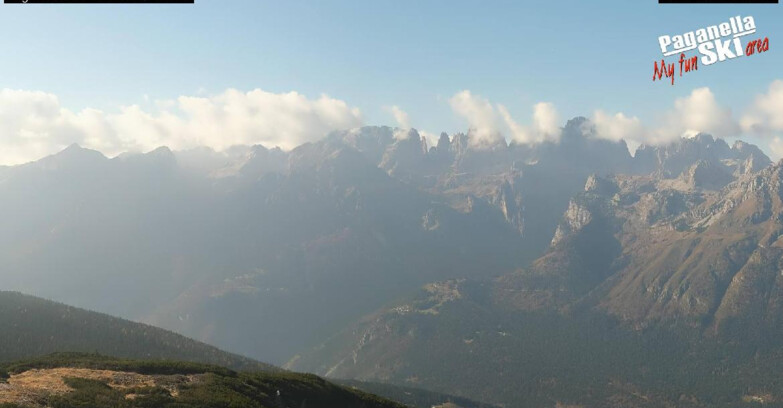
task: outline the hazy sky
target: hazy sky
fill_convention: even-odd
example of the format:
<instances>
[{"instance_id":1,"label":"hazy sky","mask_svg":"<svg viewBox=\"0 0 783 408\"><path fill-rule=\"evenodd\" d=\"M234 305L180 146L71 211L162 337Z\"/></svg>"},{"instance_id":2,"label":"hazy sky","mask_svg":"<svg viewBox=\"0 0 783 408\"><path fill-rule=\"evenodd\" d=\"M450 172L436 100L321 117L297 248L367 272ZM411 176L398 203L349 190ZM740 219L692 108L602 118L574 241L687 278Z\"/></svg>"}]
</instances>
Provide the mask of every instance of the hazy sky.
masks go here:
<instances>
[{"instance_id":1,"label":"hazy sky","mask_svg":"<svg viewBox=\"0 0 783 408\"><path fill-rule=\"evenodd\" d=\"M0 126L0 163L22 162L74 141L112 152L124 149L145 149L159 142L185 147L199 143L220 147L234 143L259 141L289 146L311 139L302 132L320 132L336 127L369 124L409 125L429 132L465 130L469 125L495 127L509 139L519 133L524 140L541 140L550 123L579 115L604 117L610 130L636 129L709 130L730 137L749 133L750 126L740 126L744 116L754 116L764 138L751 137L769 151L782 152L780 139L768 146L783 126L769 118L778 108L783 116L783 90L769 89L774 80L783 78L783 54L776 48L783 39L783 5L658 5L656 0L616 1L330 1L196 0L196 5L0 5L0 51L4 52L0 69L0 120L10 122ZM717 24L737 15L755 17L759 37L769 36L770 52L701 67L698 72L676 79L675 85L651 81L654 61L662 59L656 38ZM730 112L737 127L709 117L704 129L694 129L688 118ZM204 130L220 111L235 112L222 125ZM163 132L143 141L128 142L130 132ZM306 127L290 129L304 109ZM187 141L173 133L198 133L197 140ZM214 140L206 131L229 134L228 140ZM714 102L715 108L705 113L692 110ZM660 140L660 136L637 136L637 140ZM276 111L278 119L256 118ZM195 97L188 106L179 96ZM766 102L754 103L761 94L767 94ZM237 89L237 95L226 95L226 89ZM705 86L709 93L692 94ZM177 122L182 110L187 118ZM29 115L26 120L8 118Z\"/></svg>"}]
</instances>

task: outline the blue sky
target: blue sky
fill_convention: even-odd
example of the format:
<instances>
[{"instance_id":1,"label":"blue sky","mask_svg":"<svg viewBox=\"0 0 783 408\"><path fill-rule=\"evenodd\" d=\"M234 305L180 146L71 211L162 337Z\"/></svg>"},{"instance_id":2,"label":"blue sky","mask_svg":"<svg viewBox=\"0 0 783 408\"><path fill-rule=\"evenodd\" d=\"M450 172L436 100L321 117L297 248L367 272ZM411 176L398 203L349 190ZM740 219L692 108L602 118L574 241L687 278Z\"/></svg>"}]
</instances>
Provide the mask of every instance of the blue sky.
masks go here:
<instances>
[{"instance_id":1,"label":"blue sky","mask_svg":"<svg viewBox=\"0 0 783 408\"><path fill-rule=\"evenodd\" d=\"M57 96L62 107L76 111L88 107L109 111L135 103L146 109L152 100L172 99L182 95L212 95L230 88L246 91L258 88L275 93L296 91L314 99L323 93L360 109L366 124L395 124L387 108L394 104L408 113L412 126L434 132L464 130L469 124L452 110L448 99L463 89L506 107L522 125L530 122L531 106L542 101L554 103L563 120L578 115L590 116L595 109L632 114L651 126L678 99L701 87L709 87L720 104L739 114L776 79L783 79L783 56L777 49L777 41L783 41L783 5L659 5L655 0L617 1L330 1L196 0L196 5L7 5L0 7L0 50L4 53L0 70L0 88L43 91ZM701 68L699 72L677 79L675 85L651 81L653 61L661 59L657 36L685 32L724 21L732 15L754 15L760 36L770 37L770 52Z\"/></svg>"}]
</instances>

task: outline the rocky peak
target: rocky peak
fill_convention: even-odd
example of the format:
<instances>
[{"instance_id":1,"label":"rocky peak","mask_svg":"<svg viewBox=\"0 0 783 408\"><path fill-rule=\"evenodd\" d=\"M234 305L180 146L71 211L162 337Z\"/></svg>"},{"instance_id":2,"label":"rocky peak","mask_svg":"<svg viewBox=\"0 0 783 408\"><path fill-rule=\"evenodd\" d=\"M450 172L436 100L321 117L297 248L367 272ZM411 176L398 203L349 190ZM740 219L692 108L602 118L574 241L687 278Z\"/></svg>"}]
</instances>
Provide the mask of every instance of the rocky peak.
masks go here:
<instances>
[{"instance_id":1,"label":"rocky peak","mask_svg":"<svg viewBox=\"0 0 783 408\"><path fill-rule=\"evenodd\" d=\"M506 180L500 187L498 196L496 200L496 204L503 215L506 221L512 225L518 231L520 235L524 235L524 221L523 200L522 193L514 188L513 178L511 181Z\"/></svg>"},{"instance_id":2,"label":"rocky peak","mask_svg":"<svg viewBox=\"0 0 783 408\"><path fill-rule=\"evenodd\" d=\"M443 132L440 135L439 139L436 146L438 152L448 152L451 142L449 137L447 133Z\"/></svg>"},{"instance_id":3,"label":"rocky peak","mask_svg":"<svg viewBox=\"0 0 783 408\"><path fill-rule=\"evenodd\" d=\"M327 138L329 140L338 141L357 150L374 163L380 163L386 149L396 141L395 134L395 129L387 126L366 126L364 127L331 133Z\"/></svg>"},{"instance_id":4,"label":"rocky peak","mask_svg":"<svg viewBox=\"0 0 783 408\"><path fill-rule=\"evenodd\" d=\"M178 169L178 162L173 152L167 146L162 146L144 154L129 154L120 156L117 158L119 162L127 171L147 177L155 177L155 175L172 174Z\"/></svg>"},{"instance_id":5,"label":"rocky peak","mask_svg":"<svg viewBox=\"0 0 783 408\"><path fill-rule=\"evenodd\" d=\"M579 116L574 118L567 121L563 129L562 136L563 140L568 140L579 139L584 137L586 133L590 131L592 127L591 122L587 118Z\"/></svg>"},{"instance_id":6,"label":"rocky peak","mask_svg":"<svg viewBox=\"0 0 783 408\"><path fill-rule=\"evenodd\" d=\"M402 176L407 179L414 174L421 173L424 169L425 159L428 154L426 139L421 137L416 129L410 129L404 137L395 141L392 145L388 147L384 153L379 165L390 174L395 175Z\"/></svg>"},{"instance_id":7,"label":"rocky peak","mask_svg":"<svg viewBox=\"0 0 783 408\"><path fill-rule=\"evenodd\" d=\"M398 150L402 148L413 154L427 154L427 150L426 139L420 136L419 132L415 129L411 127L407 132L405 137L398 140L390 147L387 149L394 149L396 145Z\"/></svg>"},{"instance_id":8,"label":"rocky peak","mask_svg":"<svg viewBox=\"0 0 783 408\"><path fill-rule=\"evenodd\" d=\"M711 161L699 160L680 175L680 179L692 188L702 188L706 189L719 190L734 179L724 166Z\"/></svg>"},{"instance_id":9,"label":"rocky peak","mask_svg":"<svg viewBox=\"0 0 783 408\"><path fill-rule=\"evenodd\" d=\"M751 151L750 145L736 149L730 148L723 139L715 138L708 134L700 133L692 137L682 137L666 145L658 146L641 145L637 150L633 160L634 164L634 172L638 174L649 174L654 173L664 178L674 178L686 171L693 165L700 160L708 162L717 166L729 166L740 157L749 153L742 153L743 150L747 152Z\"/></svg>"},{"instance_id":10,"label":"rocky peak","mask_svg":"<svg viewBox=\"0 0 783 408\"><path fill-rule=\"evenodd\" d=\"M101 153L97 151L84 148L79 145L74 143L58 153L47 157L31 164L32 165L47 170L54 170L69 169L73 170L80 169L87 169L109 160Z\"/></svg>"},{"instance_id":11,"label":"rocky peak","mask_svg":"<svg viewBox=\"0 0 783 408\"><path fill-rule=\"evenodd\" d=\"M465 153L468 149L468 135L460 132L454 135L451 141L449 150L456 156L460 156Z\"/></svg>"},{"instance_id":12,"label":"rocky peak","mask_svg":"<svg viewBox=\"0 0 783 408\"><path fill-rule=\"evenodd\" d=\"M772 163L769 157L765 154L755 145L740 141L736 141L731 148L737 160L737 166L735 170L735 175L741 175L759 171Z\"/></svg>"},{"instance_id":13,"label":"rocky peak","mask_svg":"<svg viewBox=\"0 0 783 408\"><path fill-rule=\"evenodd\" d=\"M572 199L569 203L568 207L564 214L561 222L558 226L551 243L552 246L558 244L562 239L571 234L578 232L592 221L593 215L589 208L577 199Z\"/></svg>"},{"instance_id":14,"label":"rocky peak","mask_svg":"<svg viewBox=\"0 0 783 408\"><path fill-rule=\"evenodd\" d=\"M595 174L591 174L588 178L585 184L584 191L606 196L611 196L618 192L618 187L613 181L599 176Z\"/></svg>"},{"instance_id":15,"label":"rocky peak","mask_svg":"<svg viewBox=\"0 0 783 408\"><path fill-rule=\"evenodd\" d=\"M268 149L260 145L255 145L247 159L241 167L240 171L243 175L257 178L269 173L282 173L286 172L288 164L288 155L279 148Z\"/></svg>"}]
</instances>

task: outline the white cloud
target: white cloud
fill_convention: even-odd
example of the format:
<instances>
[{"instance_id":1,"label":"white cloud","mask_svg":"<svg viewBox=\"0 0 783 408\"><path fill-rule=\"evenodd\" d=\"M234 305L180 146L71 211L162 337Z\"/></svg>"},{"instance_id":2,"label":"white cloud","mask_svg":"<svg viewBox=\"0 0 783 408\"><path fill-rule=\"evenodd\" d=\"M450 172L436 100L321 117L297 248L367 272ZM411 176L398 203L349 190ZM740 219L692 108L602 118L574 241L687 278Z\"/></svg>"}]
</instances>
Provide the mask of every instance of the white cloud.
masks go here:
<instances>
[{"instance_id":1,"label":"white cloud","mask_svg":"<svg viewBox=\"0 0 783 408\"><path fill-rule=\"evenodd\" d=\"M773 159L780 160L783 156L783 138L775 136L771 139L769 143L770 157Z\"/></svg>"},{"instance_id":2,"label":"white cloud","mask_svg":"<svg viewBox=\"0 0 783 408\"><path fill-rule=\"evenodd\" d=\"M539 143L545 141L555 141L559 140L561 131L560 126L560 118L553 104L548 102L541 102L533 105L532 124L529 128L519 124L515 121L508 110L504 105L498 104L497 108L507 127L513 140L519 143L525 144L532 143Z\"/></svg>"},{"instance_id":3,"label":"white cloud","mask_svg":"<svg viewBox=\"0 0 783 408\"><path fill-rule=\"evenodd\" d=\"M766 93L757 96L752 104L746 111L740 121L741 128L745 133L769 139L769 149L773 158L778 159L783 157L783 125L783 80L775 80L770 84Z\"/></svg>"},{"instance_id":4,"label":"white cloud","mask_svg":"<svg viewBox=\"0 0 783 408\"><path fill-rule=\"evenodd\" d=\"M275 94L258 89L247 92L230 89L213 96L181 96L175 99L145 103L149 108L131 104L111 113L89 108L76 112L62 107L57 96L46 92L3 89L0 93L0 164L14 164L37 159L60 150L72 143L99 150L110 156L126 151L148 151L165 144L175 150L203 146L221 150L234 145L260 144L290 149L306 142L317 140L330 131L362 125L362 112L343 101L325 96L310 98L296 92ZM616 141L623 138L631 147L642 143L657 145L700 132L724 138L738 136L740 131L770 138L772 153L783 156L783 80L771 82L767 92L757 97L738 123L734 119L731 110L720 105L709 88L699 88L674 101L673 107L660 115L656 127L645 127L638 117L621 112L613 113L596 110L591 119L598 137ZM503 134L520 143L536 143L559 140L561 120L554 105L545 101L534 104L528 126L517 123L508 108L464 89L447 100L454 112L470 125L473 146L494 146L504 141ZM397 105L385 108L401 128L412 128L410 115ZM437 141L435 133L419 132L431 144Z\"/></svg>"},{"instance_id":5,"label":"white cloud","mask_svg":"<svg viewBox=\"0 0 783 408\"><path fill-rule=\"evenodd\" d=\"M716 137L725 138L735 136L740 132L739 126L733 118L731 110L720 106L709 88L705 87L693 90L689 96L675 100L674 109L664 115L664 126L656 130L656 138L665 141L684 136L692 136L701 132L710 134Z\"/></svg>"},{"instance_id":6,"label":"white cloud","mask_svg":"<svg viewBox=\"0 0 783 408\"><path fill-rule=\"evenodd\" d=\"M534 137L529 130L515 121L506 107L502 104L498 104L498 110L510 132L511 138L520 143L531 143L534 141Z\"/></svg>"},{"instance_id":7,"label":"white cloud","mask_svg":"<svg viewBox=\"0 0 783 408\"><path fill-rule=\"evenodd\" d=\"M440 134L438 134L426 131L419 131L420 136L425 139L428 147L436 146L440 136Z\"/></svg>"},{"instance_id":8,"label":"white cloud","mask_svg":"<svg viewBox=\"0 0 783 408\"><path fill-rule=\"evenodd\" d=\"M779 80L774 80L769 87L767 93L757 96L754 102L740 121L742 128L745 132L752 133L761 136L770 136L776 134L783 133L783 81Z\"/></svg>"},{"instance_id":9,"label":"white cloud","mask_svg":"<svg viewBox=\"0 0 783 408\"><path fill-rule=\"evenodd\" d=\"M395 105L388 107L383 108L391 114L394 118L398 128L395 130L393 135L396 140L402 140L407 139L409 135L408 131L412 128L409 115L397 105Z\"/></svg>"},{"instance_id":10,"label":"white cloud","mask_svg":"<svg viewBox=\"0 0 783 408\"><path fill-rule=\"evenodd\" d=\"M472 131L472 137L470 141L475 147L484 146L492 146L503 140L498 128L498 118L494 108L488 100L477 95L473 95L469 90L464 90L457 93L449 99L449 103L453 111L467 121Z\"/></svg>"},{"instance_id":11,"label":"white cloud","mask_svg":"<svg viewBox=\"0 0 783 408\"><path fill-rule=\"evenodd\" d=\"M627 116L621 112L612 115L600 110L596 110L591 121L595 128L595 136L601 138L616 141L625 140L630 154L635 154L636 149L642 144L660 144L661 142L656 140L655 136L649 130L645 128L638 117L632 116Z\"/></svg>"},{"instance_id":12,"label":"white cloud","mask_svg":"<svg viewBox=\"0 0 783 408\"><path fill-rule=\"evenodd\" d=\"M622 139L632 148L641 144L658 145L665 144L684 136L692 136L701 132L722 138L738 136L741 129L733 117L731 110L720 105L709 87L694 89L689 95L675 100L672 108L662 113L656 127L645 127L639 118L622 112L609 113L599 109L594 112L591 122L595 127L595 137L618 141ZM502 132L506 132L512 140L524 144L548 141L558 141L561 133L561 119L554 105L548 102L540 102L534 105L530 125L525 126L517 122L507 108L501 104L494 105L486 99L465 90L454 95L449 101L454 112L466 119L477 134L489 140L496 140ZM757 110L769 117L770 127L783 131L783 81L779 81L770 89L770 93L757 101Z\"/></svg>"},{"instance_id":13,"label":"white cloud","mask_svg":"<svg viewBox=\"0 0 783 408\"><path fill-rule=\"evenodd\" d=\"M673 108L662 115L660 125L655 128L648 128L644 126L638 117L627 115L621 112L611 114L597 109L591 119L596 129L596 137L617 141L623 139L632 147L640 144L657 145L668 143L681 137L693 136L701 132L710 134L716 137L726 138L738 135L740 130L739 126L733 118L730 110L719 105L710 89L705 87L696 89L688 96L676 99Z\"/></svg>"},{"instance_id":14,"label":"white cloud","mask_svg":"<svg viewBox=\"0 0 783 408\"><path fill-rule=\"evenodd\" d=\"M208 97L182 96L172 101L158 101L156 111L147 111L136 105L128 106L115 113L108 113L93 109L74 112L62 107L57 97L49 93L6 89L0 91L0 163L13 164L33 160L58 151L69 144L76 143L112 155L129 150L145 151L164 145L176 150L205 145L219 150L238 144L260 144L290 149L306 142L319 139L329 131L362 125L362 116L358 108L348 106L344 101L323 95L314 100L296 92L276 94L258 89L246 92L230 89L220 94Z\"/></svg>"},{"instance_id":15,"label":"white cloud","mask_svg":"<svg viewBox=\"0 0 783 408\"><path fill-rule=\"evenodd\" d=\"M507 132L513 140L519 143L537 143L548 140L558 140L560 135L560 118L553 104L546 102L541 102L533 105L532 123L530 127L523 126L516 122L506 107L500 103L494 106L490 101L467 90L463 90L454 95L449 101L453 111L465 119L469 123L475 137L470 141L476 145L491 146L504 139L502 133Z\"/></svg>"},{"instance_id":16,"label":"white cloud","mask_svg":"<svg viewBox=\"0 0 783 408\"><path fill-rule=\"evenodd\" d=\"M647 141L648 137L648 132L637 117L630 117L620 112L612 115L600 110L594 112L592 120L598 137L614 141L625 140L632 140L642 142Z\"/></svg>"},{"instance_id":17,"label":"white cloud","mask_svg":"<svg viewBox=\"0 0 783 408\"><path fill-rule=\"evenodd\" d=\"M395 121L400 128L407 129L411 128L411 124L409 114L396 105L391 106L386 109L391 113L395 120Z\"/></svg>"},{"instance_id":18,"label":"white cloud","mask_svg":"<svg viewBox=\"0 0 783 408\"><path fill-rule=\"evenodd\" d=\"M57 97L44 92L2 89L0 93L0 164L15 164L39 158L59 150L73 142L100 144L104 146L116 144L117 140L112 140L111 135L107 133L108 125L102 112L91 109L86 109L80 112L73 112L62 108Z\"/></svg>"},{"instance_id":19,"label":"white cloud","mask_svg":"<svg viewBox=\"0 0 783 408\"><path fill-rule=\"evenodd\" d=\"M600 138L616 141L625 140L629 153L634 154L639 145L644 143L652 145L653 139L648 131L637 117L633 116L627 116L620 112L613 115L607 113L601 110L596 110L591 121L595 128L595 135Z\"/></svg>"},{"instance_id":20,"label":"white cloud","mask_svg":"<svg viewBox=\"0 0 783 408\"><path fill-rule=\"evenodd\" d=\"M407 112L396 105L388 106L383 108L393 116L399 129L395 130L394 135L395 139L400 140L406 139L409 135L409 130L413 128L410 118ZM428 146L436 145L440 134L437 134L423 130L417 130L420 137L424 138Z\"/></svg>"},{"instance_id":21,"label":"white cloud","mask_svg":"<svg viewBox=\"0 0 783 408\"><path fill-rule=\"evenodd\" d=\"M542 139L555 138L559 138L560 130L560 117L552 103L545 102L541 102L534 105L533 122L533 129Z\"/></svg>"}]
</instances>

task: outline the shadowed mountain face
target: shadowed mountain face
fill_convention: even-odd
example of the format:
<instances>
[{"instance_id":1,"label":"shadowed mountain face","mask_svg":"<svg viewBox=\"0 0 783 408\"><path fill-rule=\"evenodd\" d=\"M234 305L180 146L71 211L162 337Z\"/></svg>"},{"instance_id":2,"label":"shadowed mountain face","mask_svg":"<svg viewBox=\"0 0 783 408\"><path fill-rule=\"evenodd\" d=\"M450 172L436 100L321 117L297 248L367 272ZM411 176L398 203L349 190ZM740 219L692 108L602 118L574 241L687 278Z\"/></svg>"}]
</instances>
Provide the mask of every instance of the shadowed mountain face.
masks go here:
<instances>
[{"instance_id":1,"label":"shadowed mountain face","mask_svg":"<svg viewBox=\"0 0 783 408\"><path fill-rule=\"evenodd\" d=\"M290 152L256 146L238 147L217 153L205 148L173 153L164 147L144 155L125 155L111 159L74 145L53 157L0 171L0 221L5 227L0 233L0 286L152 323L265 361L282 362L325 341L358 319L427 283L451 279L488 280L502 275L510 287L531 285L537 296L507 295L526 307L564 307L589 298L596 310L646 324L675 310L698 322L732 314L735 308L693 306L693 311L673 303L660 312L650 305L619 313L608 300L644 296L634 291L656 286L623 281L625 268L652 262L632 250L646 238L641 232L623 233L626 212L635 231L674 229L672 234L701 233L694 219L678 218L719 199L718 189L745 181L770 163L756 147L739 142L732 147L705 134L658 147L642 147L631 157L624 142L600 140L585 119L577 118L566 123L559 144L474 146L472 134L444 135L431 147L414 131L369 127L331 134L321 142L304 145ZM715 292L727 284L724 277L715 277ZM584 192L586 179L596 173L590 192ZM584 207L580 200L588 200L606 211ZM522 267L527 273L506 275Z\"/></svg>"},{"instance_id":2,"label":"shadowed mountain face","mask_svg":"<svg viewBox=\"0 0 783 408\"><path fill-rule=\"evenodd\" d=\"M4 328L0 333L0 363L32 358L57 352L78 352L101 353L126 358L161 360L175 360L217 365L242 370L280 372L279 368L226 352L162 329L117 318L13 292L0 292L0 327Z\"/></svg>"},{"instance_id":3,"label":"shadowed mountain face","mask_svg":"<svg viewBox=\"0 0 783 408\"><path fill-rule=\"evenodd\" d=\"M756 170L742 164L754 158L724 157L696 156L691 164L671 167L682 171L675 177L667 177L666 162L648 175L589 176L582 191L570 199L545 254L525 268L493 279L443 281L426 285L417 295L369 315L334 338L291 362L289 366L335 376L409 383L513 406L551 406L561 402L587 406L745 406L757 401L780 402L779 385L783 379L774 366L781 363L783 325L780 318L783 301L783 248L780 238L783 233L783 162ZM469 369L485 382L480 382L454 374ZM708 147L718 142L704 136L681 143L708 142ZM675 154L655 154L677 164ZM675 145L669 152L689 150Z\"/></svg>"}]
</instances>

